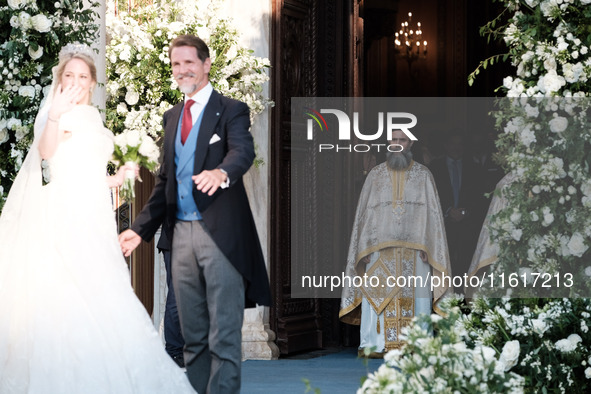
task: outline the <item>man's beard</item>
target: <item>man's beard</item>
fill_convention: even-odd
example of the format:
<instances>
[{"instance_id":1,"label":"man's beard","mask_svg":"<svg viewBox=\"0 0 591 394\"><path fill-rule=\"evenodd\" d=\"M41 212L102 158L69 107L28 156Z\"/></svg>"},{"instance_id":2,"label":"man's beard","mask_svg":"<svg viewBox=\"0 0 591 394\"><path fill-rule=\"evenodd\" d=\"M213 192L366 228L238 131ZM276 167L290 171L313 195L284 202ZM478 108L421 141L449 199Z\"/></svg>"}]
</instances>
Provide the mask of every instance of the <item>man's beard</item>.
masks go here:
<instances>
[{"instance_id":1,"label":"man's beard","mask_svg":"<svg viewBox=\"0 0 591 394\"><path fill-rule=\"evenodd\" d=\"M398 153L392 152L387 152L387 166L393 170L398 171L406 169L409 165L412 159L412 153L409 149Z\"/></svg>"},{"instance_id":2,"label":"man's beard","mask_svg":"<svg viewBox=\"0 0 591 394\"><path fill-rule=\"evenodd\" d=\"M196 91L197 89L197 85L195 84L191 84L193 85L179 85L179 90L184 94L188 95Z\"/></svg>"},{"instance_id":3,"label":"man's beard","mask_svg":"<svg viewBox=\"0 0 591 394\"><path fill-rule=\"evenodd\" d=\"M181 74L177 75L176 80L177 78L177 82L179 85L179 89L182 93L186 94L190 94L196 91L198 86L198 85L194 83L192 84L182 84L182 80L185 78L190 77L194 77L197 75L196 74L188 72L189 73Z\"/></svg>"}]
</instances>

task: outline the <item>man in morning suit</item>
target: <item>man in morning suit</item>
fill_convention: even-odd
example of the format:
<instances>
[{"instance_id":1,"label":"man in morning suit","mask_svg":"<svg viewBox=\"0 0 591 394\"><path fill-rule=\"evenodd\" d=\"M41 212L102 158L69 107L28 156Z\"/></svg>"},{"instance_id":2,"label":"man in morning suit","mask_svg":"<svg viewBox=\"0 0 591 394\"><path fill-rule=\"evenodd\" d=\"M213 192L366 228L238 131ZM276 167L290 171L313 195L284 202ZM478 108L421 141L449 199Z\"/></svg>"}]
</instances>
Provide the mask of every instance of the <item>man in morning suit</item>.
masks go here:
<instances>
[{"instance_id":1,"label":"man in morning suit","mask_svg":"<svg viewBox=\"0 0 591 394\"><path fill-rule=\"evenodd\" d=\"M164 138L164 156L156 185L151 196L129 230L122 233L119 238L123 252L127 257L143 240L150 241L162 222L163 230L172 240L172 276L183 336L185 340L184 355L188 378L199 393L239 393L241 364L241 332L244 306L270 305L270 293L267 273L257 233L242 179L254 160L254 145L250 131L249 111L246 104L222 96L212 88L208 78L211 62L206 44L200 38L190 35L182 35L171 41L169 52L173 76L186 98L163 115Z\"/></svg>"}]
</instances>

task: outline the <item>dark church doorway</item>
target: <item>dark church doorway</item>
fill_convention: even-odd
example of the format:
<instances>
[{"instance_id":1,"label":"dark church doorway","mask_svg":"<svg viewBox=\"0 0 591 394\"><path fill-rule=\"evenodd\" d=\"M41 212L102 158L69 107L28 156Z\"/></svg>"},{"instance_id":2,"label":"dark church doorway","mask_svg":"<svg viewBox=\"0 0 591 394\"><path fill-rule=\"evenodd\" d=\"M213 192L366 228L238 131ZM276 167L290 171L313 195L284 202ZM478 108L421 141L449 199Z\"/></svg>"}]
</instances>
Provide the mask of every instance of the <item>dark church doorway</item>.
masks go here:
<instances>
[{"instance_id":1,"label":"dark church doorway","mask_svg":"<svg viewBox=\"0 0 591 394\"><path fill-rule=\"evenodd\" d=\"M277 343L282 355L322 348L358 345L359 328L340 323L338 316L340 299L291 298L291 253L298 253L313 266L330 264L345 267L347 250L341 247L343 239L349 240L358 195L366 173L383 158L370 159L362 155L348 161L326 161L323 157L310 155L303 140L291 137L291 122L298 120L291 112L291 97L415 97L491 96L501 83L506 68L491 73L478 80L474 87L468 88L467 77L480 61L493 52L501 49L486 45L486 39L479 36L478 28L497 14L497 10L492 2L471 2L467 0L430 0L418 2L409 0L273 0L271 44L272 68L272 97L276 104L272 111L271 146L270 275L274 304L270 311L270 325L277 335ZM429 47L426 56L409 65L394 52L394 31L410 11L421 22ZM346 193L340 189L338 179L355 179L359 187L354 193ZM292 204L306 204L307 214L295 219L291 217ZM302 174L318 174L311 183Z\"/></svg>"}]
</instances>

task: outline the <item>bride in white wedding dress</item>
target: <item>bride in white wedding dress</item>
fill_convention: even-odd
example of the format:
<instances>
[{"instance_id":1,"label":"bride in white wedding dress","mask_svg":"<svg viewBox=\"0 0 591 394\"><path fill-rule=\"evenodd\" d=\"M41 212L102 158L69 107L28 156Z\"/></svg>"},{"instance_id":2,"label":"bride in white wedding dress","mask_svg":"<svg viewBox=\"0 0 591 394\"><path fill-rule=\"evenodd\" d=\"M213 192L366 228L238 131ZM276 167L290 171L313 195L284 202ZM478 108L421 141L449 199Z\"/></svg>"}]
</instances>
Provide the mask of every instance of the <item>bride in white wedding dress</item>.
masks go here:
<instances>
[{"instance_id":1,"label":"bride in white wedding dress","mask_svg":"<svg viewBox=\"0 0 591 394\"><path fill-rule=\"evenodd\" d=\"M54 76L54 86L47 102L40 111L35 122L35 140L10 192L0 220L0 393L102 393L195 393L184 373L167 354L145 310L133 292L127 267L118 242L116 225L108 188L122 183L124 174L121 170L114 176L106 177L106 165L113 150L113 134L104 127L98 109L89 105L92 89L96 83L96 71L92 58L85 54L87 47L71 46L60 54L60 62ZM42 186L41 158L48 159L51 179L47 185Z\"/></svg>"}]
</instances>

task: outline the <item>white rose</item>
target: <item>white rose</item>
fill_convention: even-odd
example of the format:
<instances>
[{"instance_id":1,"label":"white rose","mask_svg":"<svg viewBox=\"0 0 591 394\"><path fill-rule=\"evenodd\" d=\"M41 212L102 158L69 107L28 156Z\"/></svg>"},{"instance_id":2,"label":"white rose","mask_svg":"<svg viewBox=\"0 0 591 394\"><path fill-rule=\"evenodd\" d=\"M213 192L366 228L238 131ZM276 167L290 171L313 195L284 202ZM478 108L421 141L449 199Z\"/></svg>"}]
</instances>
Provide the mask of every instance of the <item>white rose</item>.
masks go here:
<instances>
[{"instance_id":1,"label":"white rose","mask_svg":"<svg viewBox=\"0 0 591 394\"><path fill-rule=\"evenodd\" d=\"M569 45L569 44L563 41L560 41L557 47L558 51L563 51L567 49Z\"/></svg>"},{"instance_id":2,"label":"white rose","mask_svg":"<svg viewBox=\"0 0 591 394\"><path fill-rule=\"evenodd\" d=\"M19 169L22 164L22 158L23 152L18 150L16 150L13 148L11 148L11 151L10 156L15 159L16 165Z\"/></svg>"},{"instance_id":3,"label":"white rose","mask_svg":"<svg viewBox=\"0 0 591 394\"><path fill-rule=\"evenodd\" d=\"M575 349L571 348L571 343L566 339L560 339L562 340L558 340L555 344L555 348L560 351L563 352L570 352Z\"/></svg>"},{"instance_id":4,"label":"white rose","mask_svg":"<svg viewBox=\"0 0 591 394\"><path fill-rule=\"evenodd\" d=\"M0 132L0 144L2 144L8 140L9 136L8 131L5 129L1 129Z\"/></svg>"},{"instance_id":5,"label":"white rose","mask_svg":"<svg viewBox=\"0 0 591 394\"><path fill-rule=\"evenodd\" d=\"M176 22L171 22L168 26L171 32L175 33L179 33L185 26L185 24L181 22L175 21Z\"/></svg>"},{"instance_id":6,"label":"white rose","mask_svg":"<svg viewBox=\"0 0 591 394\"><path fill-rule=\"evenodd\" d=\"M548 326L543 319L533 319L532 321L531 319L532 328L535 333L542 335L548 328Z\"/></svg>"},{"instance_id":7,"label":"white rose","mask_svg":"<svg viewBox=\"0 0 591 394\"><path fill-rule=\"evenodd\" d=\"M581 337L577 334L571 334L568 338L559 340L555 343L555 347L560 351L564 353L567 353L572 352L576 349L578 344L582 341Z\"/></svg>"},{"instance_id":8,"label":"white rose","mask_svg":"<svg viewBox=\"0 0 591 394\"><path fill-rule=\"evenodd\" d=\"M127 62L131 59L131 52L129 48L130 47L127 47L120 53L119 58L124 61Z\"/></svg>"},{"instance_id":9,"label":"white rose","mask_svg":"<svg viewBox=\"0 0 591 394\"><path fill-rule=\"evenodd\" d=\"M16 140L19 141L23 138L24 138L28 131L26 127L19 127L16 129L15 136Z\"/></svg>"},{"instance_id":10,"label":"white rose","mask_svg":"<svg viewBox=\"0 0 591 394\"><path fill-rule=\"evenodd\" d=\"M499 362L503 364L505 372L509 370L517 364L519 358L520 350L520 343L516 340L506 342L503 348L501 354L499 358Z\"/></svg>"},{"instance_id":11,"label":"white rose","mask_svg":"<svg viewBox=\"0 0 591 394\"><path fill-rule=\"evenodd\" d=\"M233 45L226 53L226 58L229 60L235 59L238 54L237 50L236 45Z\"/></svg>"},{"instance_id":12,"label":"white rose","mask_svg":"<svg viewBox=\"0 0 591 394\"><path fill-rule=\"evenodd\" d=\"M494 360L495 360L496 355L496 351L492 348L487 346L481 346L476 348L475 347L474 351L478 357L476 358L481 358L479 361L483 364L488 364Z\"/></svg>"},{"instance_id":13,"label":"white rose","mask_svg":"<svg viewBox=\"0 0 591 394\"><path fill-rule=\"evenodd\" d=\"M31 21L33 28L39 32L43 33L48 32L51 30L52 24L51 20L44 15L43 14L39 14L32 17Z\"/></svg>"},{"instance_id":14,"label":"white rose","mask_svg":"<svg viewBox=\"0 0 591 394\"><path fill-rule=\"evenodd\" d=\"M14 15L10 18L10 23L11 27L18 28L20 27L19 20L18 16Z\"/></svg>"},{"instance_id":15,"label":"white rose","mask_svg":"<svg viewBox=\"0 0 591 394\"><path fill-rule=\"evenodd\" d=\"M552 119L549 123L551 131L555 133L560 133L567 129L568 124L568 120L564 117L558 116Z\"/></svg>"},{"instance_id":16,"label":"white rose","mask_svg":"<svg viewBox=\"0 0 591 394\"><path fill-rule=\"evenodd\" d=\"M551 213L550 208L546 207L544 207L542 211L543 217L543 223L541 223L545 226L549 226L554 220L554 215Z\"/></svg>"},{"instance_id":17,"label":"white rose","mask_svg":"<svg viewBox=\"0 0 591 394\"><path fill-rule=\"evenodd\" d=\"M209 41L211 33L208 27L204 25L205 26L198 26L197 29L197 36L203 40L207 43Z\"/></svg>"},{"instance_id":18,"label":"white rose","mask_svg":"<svg viewBox=\"0 0 591 394\"><path fill-rule=\"evenodd\" d=\"M586 267L584 271L586 273L584 274L591 277L591 266L587 266L589 267Z\"/></svg>"},{"instance_id":19,"label":"white rose","mask_svg":"<svg viewBox=\"0 0 591 394\"><path fill-rule=\"evenodd\" d=\"M22 123L20 119L13 118L9 118L7 122L6 127L9 130L16 130L16 128L21 126Z\"/></svg>"},{"instance_id":20,"label":"white rose","mask_svg":"<svg viewBox=\"0 0 591 394\"><path fill-rule=\"evenodd\" d=\"M34 98L35 96L35 88L32 86L21 86L18 91L19 95L25 97Z\"/></svg>"},{"instance_id":21,"label":"white rose","mask_svg":"<svg viewBox=\"0 0 591 394\"><path fill-rule=\"evenodd\" d=\"M524 129L519 133L519 135L521 140L523 144L524 145L529 148L532 143L537 141L536 140L535 132L528 127Z\"/></svg>"},{"instance_id":22,"label":"white rose","mask_svg":"<svg viewBox=\"0 0 591 394\"><path fill-rule=\"evenodd\" d=\"M145 136L142 140L142 142L138 150L140 154L147 157L151 157L154 153L154 152L158 150L157 146L154 142L150 137Z\"/></svg>"},{"instance_id":23,"label":"white rose","mask_svg":"<svg viewBox=\"0 0 591 394\"><path fill-rule=\"evenodd\" d=\"M128 90L125 96L125 101L130 105L134 105L138 103L139 99L139 94L134 90L130 90L132 89Z\"/></svg>"},{"instance_id":24,"label":"white rose","mask_svg":"<svg viewBox=\"0 0 591 394\"><path fill-rule=\"evenodd\" d=\"M518 35L519 31L515 24L512 23L505 29L504 34L504 38L505 42L509 45L518 40Z\"/></svg>"},{"instance_id":25,"label":"white rose","mask_svg":"<svg viewBox=\"0 0 591 394\"><path fill-rule=\"evenodd\" d=\"M567 245L571 254L577 257L581 257L587 250L590 246L585 245L585 238L581 234L577 232L571 237Z\"/></svg>"},{"instance_id":26,"label":"white rose","mask_svg":"<svg viewBox=\"0 0 591 394\"><path fill-rule=\"evenodd\" d=\"M525 107L526 113L528 117L536 118L539 114L539 108L538 110L537 106L530 106L528 103Z\"/></svg>"},{"instance_id":27,"label":"white rose","mask_svg":"<svg viewBox=\"0 0 591 394\"><path fill-rule=\"evenodd\" d=\"M585 372L585 376L587 379L591 379L591 367L587 367L589 368L586 368L584 372ZM591 2L591 0L587 0L590 2ZM583 0L582 1L583 3Z\"/></svg>"},{"instance_id":28,"label":"white rose","mask_svg":"<svg viewBox=\"0 0 591 394\"><path fill-rule=\"evenodd\" d=\"M558 75L556 70L550 70L548 73L540 78L537 85L541 92L544 93L549 94L557 91L566 84L564 77Z\"/></svg>"},{"instance_id":29,"label":"white rose","mask_svg":"<svg viewBox=\"0 0 591 394\"><path fill-rule=\"evenodd\" d=\"M577 334L572 334L566 339L568 340L572 343L576 345L577 344L581 342L582 342L582 338Z\"/></svg>"},{"instance_id":30,"label":"white rose","mask_svg":"<svg viewBox=\"0 0 591 394\"><path fill-rule=\"evenodd\" d=\"M116 81L112 81L107 84L107 90L108 94L112 95L116 95L118 90L120 86L119 85Z\"/></svg>"},{"instance_id":31,"label":"white rose","mask_svg":"<svg viewBox=\"0 0 591 394\"><path fill-rule=\"evenodd\" d=\"M26 0L8 0L7 2L9 7L13 9L18 9L22 7L26 2Z\"/></svg>"},{"instance_id":32,"label":"white rose","mask_svg":"<svg viewBox=\"0 0 591 394\"><path fill-rule=\"evenodd\" d=\"M114 141L115 145L119 146L120 147L125 146L126 142L125 133L121 133L116 135L115 134Z\"/></svg>"},{"instance_id":33,"label":"white rose","mask_svg":"<svg viewBox=\"0 0 591 394\"><path fill-rule=\"evenodd\" d=\"M141 138L138 130L132 129L126 133L125 139L126 141L126 145L128 145L132 147L138 146L141 140Z\"/></svg>"},{"instance_id":34,"label":"white rose","mask_svg":"<svg viewBox=\"0 0 591 394\"><path fill-rule=\"evenodd\" d=\"M554 221L554 215L551 213L546 213L548 214L544 214L543 225L547 227L548 226Z\"/></svg>"},{"instance_id":35,"label":"white rose","mask_svg":"<svg viewBox=\"0 0 591 394\"><path fill-rule=\"evenodd\" d=\"M128 112L126 104L124 102L120 102L117 106L116 111L120 114L124 114Z\"/></svg>"},{"instance_id":36,"label":"white rose","mask_svg":"<svg viewBox=\"0 0 591 394\"><path fill-rule=\"evenodd\" d=\"M29 46L28 51L30 57L34 60L39 59L43 54L43 48L42 46L38 46L38 48L36 51L31 48L33 47Z\"/></svg>"},{"instance_id":37,"label":"white rose","mask_svg":"<svg viewBox=\"0 0 591 394\"><path fill-rule=\"evenodd\" d=\"M546 58L548 59L544 60L544 67L547 71L554 70L555 70L557 66L556 61L554 58Z\"/></svg>"},{"instance_id":38,"label":"white rose","mask_svg":"<svg viewBox=\"0 0 591 394\"><path fill-rule=\"evenodd\" d=\"M25 30L26 30L32 27L31 22L31 18L29 14L25 12L21 12L18 17L19 17L19 25Z\"/></svg>"}]
</instances>

